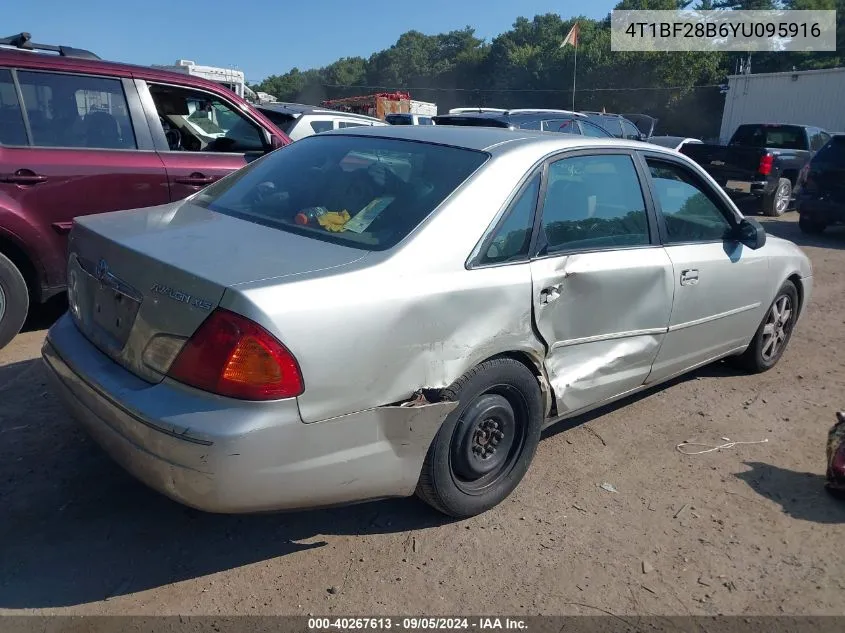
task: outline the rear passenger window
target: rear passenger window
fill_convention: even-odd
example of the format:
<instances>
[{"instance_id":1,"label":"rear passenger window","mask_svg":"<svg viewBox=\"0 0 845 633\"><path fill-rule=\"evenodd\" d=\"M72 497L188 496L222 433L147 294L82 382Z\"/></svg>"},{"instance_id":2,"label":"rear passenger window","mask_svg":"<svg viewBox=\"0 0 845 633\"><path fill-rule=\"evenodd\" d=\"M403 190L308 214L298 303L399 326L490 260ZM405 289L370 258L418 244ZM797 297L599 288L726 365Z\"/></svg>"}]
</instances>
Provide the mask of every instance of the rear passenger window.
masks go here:
<instances>
[{"instance_id":1,"label":"rear passenger window","mask_svg":"<svg viewBox=\"0 0 845 633\"><path fill-rule=\"evenodd\" d=\"M10 70L0 70L0 145L15 146L28 144L27 136L21 108Z\"/></svg>"},{"instance_id":2,"label":"rear passenger window","mask_svg":"<svg viewBox=\"0 0 845 633\"><path fill-rule=\"evenodd\" d=\"M333 122L324 120L317 120L309 122L313 131L318 134L324 132L329 131L333 129Z\"/></svg>"},{"instance_id":3,"label":"rear passenger window","mask_svg":"<svg viewBox=\"0 0 845 633\"><path fill-rule=\"evenodd\" d=\"M358 127L365 126L366 124L360 122L344 121L340 121L339 124L339 128L343 128Z\"/></svg>"},{"instance_id":4,"label":"rear passenger window","mask_svg":"<svg viewBox=\"0 0 845 633\"><path fill-rule=\"evenodd\" d=\"M603 138L609 138L610 134L598 126L586 121L579 121L580 125L583 135L590 137Z\"/></svg>"},{"instance_id":5,"label":"rear passenger window","mask_svg":"<svg viewBox=\"0 0 845 633\"><path fill-rule=\"evenodd\" d=\"M534 213L538 198L540 183L540 178L539 174L533 177L516 200L512 204L503 223L498 227L490 245L480 261L481 264L502 263L521 259L527 256L532 234Z\"/></svg>"},{"instance_id":6,"label":"rear passenger window","mask_svg":"<svg viewBox=\"0 0 845 633\"><path fill-rule=\"evenodd\" d=\"M137 146L121 81L116 79L65 74L18 71L18 76L32 136L32 143L36 146L99 149L135 149Z\"/></svg>"},{"instance_id":7,"label":"rear passenger window","mask_svg":"<svg viewBox=\"0 0 845 633\"><path fill-rule=\"evenodd\" d=\"M542 212L542 239L540 255L566 250L639 246L648 244L650 240L644 199L634 163L630 155L598 155L568 158L553 163L548 170L548 185Z\"/></svg>"},{"instance_id":8,"label":"rear passenger window","mask_svg":"<svg viewBox=\"0 0 845 633\"><path fill-rule=\"evenodd\" d=\"M667 243L678 243L719 241L725 239L733 228L719 208L710 198L694 176L681 166L672 163L651 159L647 159L657 199L667 228Z\"/></svg>"}]
</instances>

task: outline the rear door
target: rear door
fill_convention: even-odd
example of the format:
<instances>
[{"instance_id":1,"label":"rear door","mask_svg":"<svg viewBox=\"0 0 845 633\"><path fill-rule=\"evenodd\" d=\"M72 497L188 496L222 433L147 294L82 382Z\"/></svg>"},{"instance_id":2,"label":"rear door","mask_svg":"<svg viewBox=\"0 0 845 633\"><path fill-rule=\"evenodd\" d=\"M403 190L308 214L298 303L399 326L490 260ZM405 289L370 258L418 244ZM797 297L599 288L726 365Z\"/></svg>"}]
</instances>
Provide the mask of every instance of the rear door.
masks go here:
<instances>
[{"instance_id":1,"label":"rear door","mask_svg":"<svg viewBox=\"0 0 845 633\"><path fill-rule=\"evenodd\" d=\"M835 136L818 152L810 163L806 181L804 187L804 193L814 198L839 204L845 204L845 136Z\"/></svg>"},{"instance_id":2,"label":"rear door","mask_svg":"<svg viewBox=\"0 0 845 633\"><path fill-rule=\"evenodd\" d=\"M666 333L672 306L672 263L658 242L657 229L642 186L645 175L630 151L593 151L569 154L548 164L541 205L536 254L531 263L534 314L537 329L547 345L546 370L554 390L559 414L567 414L613 398L643 385Z\"/></svg>"},{"instance_id":3,"label":"rear door","mask_svg":"<svg viewBox=\"0 0 845 633\"><path fill-rule=\"evenodd\" d=\"M646 153L644 157L647 165L663 243L673 266L672 290L674 301L666 339L655 362L649 382L662 380L746 346L757 329L769 300L766 296L768 264L764 250L752 250L730 237L737 222L735 214L707 182L681 161L667 155Z\"/></svg>"},{"instance_id":4,"label":"rear door","mask_svg":"<svg viewBox=\"0 0 845 633\"><path fill-rule=\"evenodd\" d=\"M4 192L19 203L22 212L40 236L39 246L45 268L50 274L45 283L57 286L64 285L67 238L74 217L103 212L157 205L169 201L164 165L153 148L150 133L132 80L108 77L18 69L2 72L7 88L11 77L24 106L26 138L17 137L18 145L3 147L0 162Z\"/></svg>"},{"instance_id":5,"label":"rear door","mask_svg":"<svg viewBox=\"0 0 845 633\"><path fill-rule=\"evenodd\" d=\"M153 140L166 170L171 200L183 199L245 165L248 157L260 156L270 149L270 133L250 117L236 104L215 93L176 85L136 79L135 83L146 113Z\"/></svg>"}]
</instances>

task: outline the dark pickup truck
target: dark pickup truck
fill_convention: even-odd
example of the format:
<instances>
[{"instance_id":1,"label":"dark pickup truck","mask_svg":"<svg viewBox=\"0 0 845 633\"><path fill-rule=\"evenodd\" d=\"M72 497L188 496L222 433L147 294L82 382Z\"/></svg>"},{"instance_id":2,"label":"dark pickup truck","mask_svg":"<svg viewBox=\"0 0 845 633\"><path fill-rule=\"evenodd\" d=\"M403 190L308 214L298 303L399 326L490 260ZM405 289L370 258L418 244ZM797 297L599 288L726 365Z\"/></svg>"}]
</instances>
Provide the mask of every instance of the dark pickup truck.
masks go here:
<instances>
[{"instance_id":1,"label":"dark pickup truck","mask_svg":"<svg viewBox=\"0 0 845 633\"><path fill-rule=\"evenodd\" d=\"M716 180L743 211L757 211L769 216L781 216L789 207L794 189L801 184L799 179L803 169L818 150L825 145L830 138L830 134L819 128L801 125L779 124L744 124L739 126L726 146L706 144L685 144L680 151L698 163Z\"/></svg>"}]
</instances>

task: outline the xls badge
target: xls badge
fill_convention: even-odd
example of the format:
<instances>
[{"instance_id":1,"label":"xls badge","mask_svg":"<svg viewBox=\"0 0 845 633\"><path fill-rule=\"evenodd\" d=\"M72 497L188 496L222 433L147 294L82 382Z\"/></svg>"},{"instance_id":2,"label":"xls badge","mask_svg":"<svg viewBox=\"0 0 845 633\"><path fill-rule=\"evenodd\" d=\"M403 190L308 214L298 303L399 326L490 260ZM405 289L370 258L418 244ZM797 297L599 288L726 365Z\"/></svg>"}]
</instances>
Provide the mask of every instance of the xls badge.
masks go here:
<instances>
[{"instance_id":1,"label":"xls badge","mask_svg":"<svg viewBox=\"0 0 845 633\"><path fill-rule=\"evenodd\" d=\"M206 311L212 310L213 306L211 302L201 298L195 297L188 293L160 283L154 283L151 289L152 293L167 297L175 301L187 304L198 309Z\"/></svg>"}]
</instances>

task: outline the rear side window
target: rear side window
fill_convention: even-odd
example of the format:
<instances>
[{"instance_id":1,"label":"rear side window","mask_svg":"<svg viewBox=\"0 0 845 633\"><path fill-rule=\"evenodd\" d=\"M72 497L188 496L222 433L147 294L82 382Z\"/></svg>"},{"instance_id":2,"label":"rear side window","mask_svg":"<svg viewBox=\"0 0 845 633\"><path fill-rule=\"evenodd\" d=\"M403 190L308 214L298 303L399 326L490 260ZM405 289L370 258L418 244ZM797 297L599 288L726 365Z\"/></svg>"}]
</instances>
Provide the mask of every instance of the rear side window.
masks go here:
<instances>
[{"instance_id":1,"label":"rear side window","mask_svg":"<svg viewBox=\"0 0 845 633\"><path fill-rule=\"evenodd\" d=\"M135 149L137 146L121 81L116 79L65 74L19 71L17 74L30 127L33 145L44 147L61 147L99 149Z\"/></svg>"},{"instance_id":2,"label":"rear side window","mask_svg":"<svg viewBox=\"0 0 845 633\"><path fill-rule=\"evenodd\" d=\"M0 70L0 145L15 146L27 145L28 141L23 116L16 89L9 70Z\"/></svg>"},{"instance_id":3,"label":"rear side window","mask_svg":"<svg viewBox=\"0 0 845 633\"><path fill-rule=\"evenodd\" d=\"M603 138L612 138L611 134L598 126L588 121L579 121L583 135L590 137Z\"/></svg>"},{"instance_id":4,"label":"rear side window","mask_svg":"<svg viewBox=\"0 0 845 633\"><path fill-rule=\"evenodd\" d=\"M622 120L623 135L625 139L632 140L639 140L641 135L640 131L634 124L627 120Z\"/></svg>"},{"instance_id":5,"label":"rear side window","mask_svg":"<svg viewBox=\"0 0 845 633\"><path fill-rule=\"evenodd\" d=\"M333 129L333 122L330 120L314 120L310 122L310 126L314 133L317 134L324 132L329 131Z\"/></svg>"},{"instance_id":6,"label":"rear side window","mask_svg":"<svg viewBox=\"0 0 845 633\"><path fill-rule=\"evenodd\" d=\"M810 145L812 151L818 151L831 139L830 135L820 129L814 128L810 130L811 134Z\"/></svg>"},{"instance_id":7,"label":"rear side window","mask_svg":"<svg viewBox=\"0 0 845 633\"><path fill-rule=\"evenodd\" d=\"M837 168L845 168L845 136L835 136L817 153L812 162L814 167L820 167L829 166Z\"/></svg>"},{"instance_id":8,"label":"rear side window","mask_svg":"<svg viewBox=\"0 0 845 633\"><path fill-rule=\"evenodd\" d=\"M366 126L367 124L361 122L353 121L340 121L338 125L339 128L344 128L357 127Z\"/></svg>"},{"instance_id":9,"label":"rear side window","mask_svg":"<svg viewBox=\"0 0 845 633\"><path fill-rule=\"evenodd\" d=\"M211 210L275 228L367 250L383 250L393 246L406 236L487 160L488 155L482 152L418 142L359 136L314 135L298 141L253 163L203 190L193 201Z\"/></svg>"},{"instance_id":10,"label":"rear side window","mask_svg":"<svg viewBox=\"0 0 845 633\"><path fill-rule=\"evenodd\" d=\"M539 254L548 254L564 250L602 248L647 245L650 240L644 198L634 163L630 155L598 155L567 158L553 163L548 169L548 185L542 212L542 236L544 243Z\"/></svg>"},{"instance_id":11,"label":"rear side window","mask_svg":"<svg viewBox=\"0 0 845 633\"><path fill-rule=\"evenodd\" d=\"M490 244L479 263L484 264L502 263L519 260L527 256L530 245L534 215L540 187L540 175L538 174L532 178L512 204L508 211L504 221L497 229Z\"/></svg>"},{"instance_id":12,"label":"rear side window","mask_svg":"<svg viewBox=\"0 0 845 633\"><path fill-rule=\"evenodd\" d=\"M429 117L419 117L418 120L418 124L421 125L433 125L432 119Z\"/></svg>"}]
</instances>

